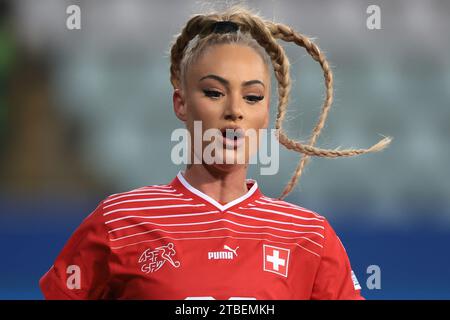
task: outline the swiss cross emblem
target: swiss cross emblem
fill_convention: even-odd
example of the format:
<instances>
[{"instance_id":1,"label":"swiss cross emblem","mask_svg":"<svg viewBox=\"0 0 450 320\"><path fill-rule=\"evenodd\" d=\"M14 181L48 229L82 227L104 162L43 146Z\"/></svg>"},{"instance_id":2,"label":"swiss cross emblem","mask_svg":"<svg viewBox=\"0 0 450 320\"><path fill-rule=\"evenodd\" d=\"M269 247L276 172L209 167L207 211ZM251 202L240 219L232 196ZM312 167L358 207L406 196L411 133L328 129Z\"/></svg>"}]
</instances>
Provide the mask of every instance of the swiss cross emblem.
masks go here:
<instances>
[{"instance_id":1,"label":"swiss cross emblem","mask_svg":"<svg viewBox=\"0 0 450 320\"><path fill-rule=\"evenodd\" d=\"M290 250L288 249L278 247L269 245L263 245L264 271L266 271L278 274L287 277L288 273L288 269L289 261Z\"/></svg>"}]
</instances>

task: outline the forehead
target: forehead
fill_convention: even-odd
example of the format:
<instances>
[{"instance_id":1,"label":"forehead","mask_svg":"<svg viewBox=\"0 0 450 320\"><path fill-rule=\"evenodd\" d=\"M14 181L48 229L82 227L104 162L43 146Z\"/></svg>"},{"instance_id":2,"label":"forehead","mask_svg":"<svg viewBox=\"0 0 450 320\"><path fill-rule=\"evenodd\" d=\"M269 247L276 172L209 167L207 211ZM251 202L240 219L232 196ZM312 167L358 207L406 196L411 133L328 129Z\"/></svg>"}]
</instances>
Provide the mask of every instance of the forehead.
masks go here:
<instances>
[{"instance_id":1,"label":"forehead","mask_svg":"<svg viewBox=\"0 0 450 320\"><path fill-rule=\"evenodd\" d=\"M250 78L254 79L263 78L267 80L269 74L268 69L262 57L252 48L248 46L236 44L222 44L218 45L214 45L206 49L193 65L189 68L192 72L189 73L195 77L201 76L205 73L212 73L231 78Z\"/></svg>"}]
</instances>

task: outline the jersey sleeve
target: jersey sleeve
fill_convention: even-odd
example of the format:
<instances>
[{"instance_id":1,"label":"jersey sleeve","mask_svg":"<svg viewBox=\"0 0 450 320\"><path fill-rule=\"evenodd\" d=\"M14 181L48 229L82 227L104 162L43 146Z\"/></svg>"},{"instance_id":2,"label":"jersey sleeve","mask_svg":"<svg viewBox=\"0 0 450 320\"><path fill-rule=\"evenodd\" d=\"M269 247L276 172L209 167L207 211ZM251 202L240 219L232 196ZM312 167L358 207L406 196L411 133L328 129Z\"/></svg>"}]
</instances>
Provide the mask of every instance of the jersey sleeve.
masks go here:
<instances>
[{"instance_id":1,"label":"jersey sleeve","mask_svg":"<svg viewBox=\"0 0 450 320\"><path fill-rule=\"evenodd\" d=\"M53 266L42 277L39 282L40 287L45 299L58 300L69 300L100 299L106 294L106 290L109 277L109 271L108 262L110 253L108 233L105 225L103 221L103 200L97 207L80 225L71 236L54 262Z\"/></svg>"},{"instance_id":2,"label":"jersey sleeve","mask_svg":"<svg viewBox=\"0 0 450 320\"><path fill-rule=\"evenodd\" d=\"M311 299L318 300L365 300L361 295L361 288L352 270L348 256L342 243L329 223L325 220L324 229L324 242L321 260L314 283Z\"/></svg>"}]
</instances>

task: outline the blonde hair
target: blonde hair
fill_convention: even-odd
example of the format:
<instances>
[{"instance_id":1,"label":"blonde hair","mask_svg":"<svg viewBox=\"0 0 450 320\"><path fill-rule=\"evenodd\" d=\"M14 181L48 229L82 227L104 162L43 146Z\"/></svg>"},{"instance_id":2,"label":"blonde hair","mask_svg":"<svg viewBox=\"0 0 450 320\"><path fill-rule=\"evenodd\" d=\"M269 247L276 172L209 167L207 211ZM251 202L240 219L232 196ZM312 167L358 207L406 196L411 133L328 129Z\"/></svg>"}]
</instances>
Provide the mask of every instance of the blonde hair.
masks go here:
<instances>
[{"instance_id":1,"label":"blonde hair","mask_svg":"<svg viewBox=\"0 0 450 320\"><path fill-rule=\"evenodd\" d=\"M263 58L267 65L271 61L275 76L278 82L278 110L275 125L276 135L280 143L288 149L296 151L303 154L292 177L279 197L281 199L288 195L297 183L310 156L326 157L331 158L353 156L382 150L390 144L392 137L386 137L367 149L360 149L332 150L313 147L323 127L333 100L333 75L325 56L316 45L307 37L297 32L290 27L286 25L265 20L242 5L235 5L221 12L215 12L207 14L198 14L191 17L185 26L172 43L170 51L171 60L170 73L170 79L174 89L184 86L186 68L190 65L209 47L216 44L229 43L239 43L253 48ZM323 71L326 90L326 95L319 118L311 134L308 144L303 144L289 138L283 131L283 122L287 109L291 87L290 70L290 64L287 56L282 46L278 44L277 39L292 42L306 49L313 59L319 63ZM238 32L221 34L208 32L216 21L232 21L239 26Z\"/></svg>"}]
</instances>

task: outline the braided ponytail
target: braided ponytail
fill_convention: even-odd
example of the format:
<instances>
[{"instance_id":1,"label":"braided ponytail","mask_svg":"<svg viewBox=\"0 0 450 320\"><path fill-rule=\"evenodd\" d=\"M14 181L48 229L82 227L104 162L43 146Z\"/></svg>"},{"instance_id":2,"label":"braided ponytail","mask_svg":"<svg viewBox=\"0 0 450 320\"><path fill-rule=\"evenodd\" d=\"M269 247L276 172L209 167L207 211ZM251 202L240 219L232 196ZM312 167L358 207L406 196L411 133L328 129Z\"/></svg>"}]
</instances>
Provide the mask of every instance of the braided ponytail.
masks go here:
<instances>
[{"instance_id":1,"label":"braided ponytail","mask_svg":"<svg viewBox=\"0 0 450 320\"><path fill-rule=\"evenodd\" d=\"M392 142L392 137L386 137L368 149L361 149L331 150L318 148L314 146L323 128L333 101L333 75L325 56L316 45L307 37L297 32L290 27L286 25L264 20L260 17L241 5L235 5L223 12L203 15L196 15L191 18L176 39L171 48L171 64L170 68L171 82L174 88L180 88L183 76L182 64L187 65L186 56L198 54L210 44L232 42L230 37L215 34L205 35L203 40L197 39L196 45L191 48L192 52L186 53L190 41L204 34L215 21L231 21L238 24L240 33L248 34L257 42L256 46L238 37L238 41L252 47L261 54L262 47L270 59L278 85L278 97L277 116L275 124L276 135L280 143L287 148L303 154L290 180L278 198L282 199L290 193L297 183L310 156L326 157L330 158L345 157L380 151L387 147ZM277 39L293 43L304 48L313 59L319 63L323 71L326 90L326 95L319 118L310 137L308 144L303 144L290 138L284 133L283 126L288 104L291 87L290 71L290 63L283 47L278 43Z\"/></svg>"}]
</instances>

